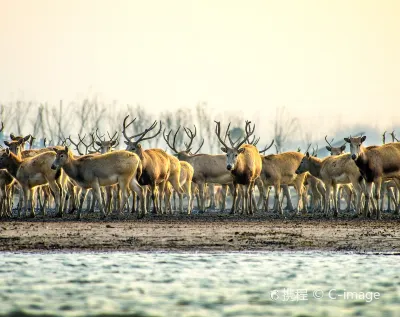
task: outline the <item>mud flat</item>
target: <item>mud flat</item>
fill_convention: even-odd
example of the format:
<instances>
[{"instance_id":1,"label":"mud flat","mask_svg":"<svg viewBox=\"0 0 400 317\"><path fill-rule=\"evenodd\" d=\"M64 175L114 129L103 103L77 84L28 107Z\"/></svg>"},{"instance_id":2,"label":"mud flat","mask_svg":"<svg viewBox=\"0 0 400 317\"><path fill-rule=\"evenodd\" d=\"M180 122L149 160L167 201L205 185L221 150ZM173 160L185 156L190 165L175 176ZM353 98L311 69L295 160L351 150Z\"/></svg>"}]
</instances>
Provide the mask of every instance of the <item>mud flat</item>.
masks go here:
<instances>
[{"instance_id":1,"label":"mud flat","mask_svg":"<svg viewBox=\"0 0 400 317\"><path fill-rule=\"evenodd\" d=\"M340 215L338 219L327 219L318 214L302 216L288 215L284 218L273 214L260 214L248 217L213 213L207 213L199 215L172 215L149 216L139 221L132 215L115 215L104 221L98 220L98 214L84 215L85 220L77 221L69 215L62 219L38 216L33 219L2 219L0 223L0 251L110 251L230 251L318 250L325 251L353 251L359 253L374 252L381 253L400 254L400 217L389 214L384 214L383 220L378 221L370 219L362 220L350 215Z\"/></svg>"}]
</instances>

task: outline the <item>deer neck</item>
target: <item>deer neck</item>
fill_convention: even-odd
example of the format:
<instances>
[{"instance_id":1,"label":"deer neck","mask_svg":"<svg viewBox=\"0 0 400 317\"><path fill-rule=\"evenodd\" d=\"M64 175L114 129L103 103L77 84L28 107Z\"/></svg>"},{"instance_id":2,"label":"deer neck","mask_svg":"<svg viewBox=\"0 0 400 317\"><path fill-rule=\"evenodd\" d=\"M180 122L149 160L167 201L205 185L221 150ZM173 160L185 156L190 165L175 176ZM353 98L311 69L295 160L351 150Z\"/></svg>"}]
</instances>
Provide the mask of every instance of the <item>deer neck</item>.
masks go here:
<instances>
[{"instance_id":1,"label":"deer neck","mask_svg":"<svg viewBox=\"0 0 400 317\"><path fill-rule=\"evenodd\" d=\"M77 179L76 178L78 174L78 160L73 157L72 154L69 154L69 158L67 162L62 166L63 169L70 178L75 179Z\"/></svg>"},{"instance_id":2,"label":"deer neck","mask_svg":"<svg viewBox=\"0 0 400 317\"><path fill-rule=\"evenodd\" d=\"M7 169L11 175L15 178L18 170L22 163L22 158L21 160L20 156L13 154L15 153L10 153L8 168Z\"/></svg>"},{"instance_id":3,"label":"deer neck","mask_svg":"<svg viewBox=\"0 0 400 317\"><path fill-rule=\"evenodd\" d=\"M320 176L320 172L322 165L322 160L318 158L314 157L311 157L310 162L310 166L309 170L310 174L314 176L315 177L319 178Z\"/></svg>"}]
</instances>

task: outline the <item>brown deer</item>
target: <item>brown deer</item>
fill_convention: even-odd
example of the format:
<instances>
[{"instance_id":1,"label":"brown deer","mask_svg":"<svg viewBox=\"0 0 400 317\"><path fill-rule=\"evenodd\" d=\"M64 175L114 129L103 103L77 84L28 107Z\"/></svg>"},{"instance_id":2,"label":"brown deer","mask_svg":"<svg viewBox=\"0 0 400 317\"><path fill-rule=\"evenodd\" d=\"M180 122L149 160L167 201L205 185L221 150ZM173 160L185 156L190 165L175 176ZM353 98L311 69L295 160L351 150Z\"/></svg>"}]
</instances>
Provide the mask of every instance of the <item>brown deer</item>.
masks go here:
<instances>
[{"instance_id":1,"label":"brown deer","mask_svg":"<svg viewBox=\"0 0 400 317\"><path fill-rule=\"evenodd\" d=\"M372 207L376 212L376 218L381 219L380 193L382 182L391 179L395 181L399 189L400 185L400 143L390 143L380 146L374 146L364 147L362 143L366 140L366 136L358 137L351 137L343 139L350 144L351 157L355 163L366 183L365 204L363 212L363 216L366 217L369 210L369 204L373 202L372 198L372 185L375 184L375 198L378 205ZM396 201L396 210L400 209L398 204Z\"/></svg>"},{"instance_id":2,"label":"brown deer","mask_svg":"<svg viewBox=\"0 0 400 317\"><path fill-rule=\"evenodd\" d=\"M52 170L50 167L55 157L55 152L46 152L29 159L22 159L13 153L8 148L0 155L0 169L5 168L18 182L22 188L24 199L24 213L26 214L28 207L31 211L31 217L35 216L33 205L33 192L36 187L39 186L48 184L54 195L56 206L57 216L62 216L62 207L63 187L60 181L62 172Z\"/></svg>"},{"instance_id":3,"label":"brown deer","mask_svg":"<svg viewBox=\"0 0 400 317\"><path fill-rule=\"evenodd\" d=\"M284 153L261 156L262 160L262 165L261 178L264 188L268 188L269 186L273 186L275 191L275 197L274 210L283 215L283 210L279 201L281 188L282 185L293 185L296 190L298 199L297 208L297 212L300 212L302 203L301 198L303 195L303 183L306 175L302 173L299 175L296 174L296 169L304 154L297 152L284 152ZM264 204L268 203L268 198L267 200L265 189L261 192L264 196ZM268 210L268 206L265 205L265 210Z\"/></svg>"},{"instance_id":4,"label":"brown deer","mask_svg":"<svg viewBox=\"0 0 400 317\"><path fill-rule=\"evenodd\" d=\"M126 150L136 153L139 157L142 163L142 173L138 179L140 185L148 185L151 189L151 196L153 203L153 213L161 212L161 208L164 195L164 191L167 181L170 181L175 190L179 193L183 193L179 183L180 173L180 165L178 159L174 158L161 149L150 149L144 150L139 142L154 138L161 132L162 126L160 121L160 127L157 133L151 136L145 137L147 133L153 130L157 125L157 120L148 128L142 132L132 136L127 136L126 129L137 119L135 118L128 124L125 123L129 116L129 115L124 118L122 132L126 140L125 143L127 146ZM132 139L137 138L136 141ZM158 195L158 202L157 199L157 193Z\"/></svg>"},{"instance_id":5,"label":"brown deer","mask_svg":"<svg viewBox=\"0 0 400 317\"><path fill-rule=\"evenodd\" d=\"M221 137L221 131L220 122L215 121L216 125L215 132L220 142L224 146L220 148L226 155L226 168L231 174L234 187L232 208L230 213L235 213L237 207L236 203L238 192L238 185L244 185L244 202L245 210L242 212L246 212L249 214L253 214L253 204L252 197L255 180L260 177L262 165L261 157L255 145L245 144L246 140L254 133L255 124L251 130L250 126L251 122L246 121L245 130L245 137L241 141L234 145L230 137L229 126L226 133L232 146L230 148Z\"/></svg>"},{"instance_id":6,"label":"brown deer","mask_svg":"<svg viewBox=\"0 0 400 317\"><path fill-rule=\"evenodd\" d=\"M77 218L81 217L82 206L86 195L87 189L91 188L99 204L102 219L106 217L100 191L100 186L107 186L115 184L119 184L122 194L122 201L120 207L120 212L124 208L127 198L127 191L128 187L139 195L141 202L141 209L142 213L138 212L138 217L142 217L146 213L145 204L145 196L143 190L137 181L136 176L141 174L141 164L140 160L136 154L125 151L116 151L100 155L86 156L75 158L67 146L62 150L54 149L56 153L56 157L51 166L52 170L58 170L62 168L68 176L72 179L83 189L81 193Z\"/></svg>"},{"instance_id":7,"label":"brown deer","mask_svg":"<svg viewBox=\"0 0 400 317\"><path fill-rule=\"evenodd\" d=\"M349 184L340 184L338 188L338 198L337 196L339 209L340 209L340 196L341 191L345 191L347 195L347 206L346 210L349 212L351 208L351 204L352 200L353 190ZM333 147L329 141L328 142L327 135L326 134L325 139L325 140L328 145L327 147L326 145L326 149L330 152L331 156L335 156L343 154L346 148L346 143L342 145L339 147ZM334 138L330 141L333 142Z\"/></svg>"},{"instance_id":8,"label":"brown deer","mask_svg":"<svg viewBox=\"0 0 400 317\"><path fill-rule=\"evenodd\" d=\"M325 136L325 140L328 145L327 144L326 148L330 153L332 155L338 155L343 154L346 148L346 143L342 145L339 147L333 147L329 141L328 142L327 135ZM333 139L330 141L332 142L335 140Z\"/></svg>"},{"instance_id":9,"label":"brown deer","mask_svg":"<svg viewBox=\"0 0 400 317\"><path fill-rule=\"evenodd\" d=\"M92 144L96 143L95 144L99 147L94 149L102 154L110 152L119 145L118 136L118 132L116 131L113 136L112 135L111 137L107 130L107 132L109 139L110 140L106 140L104 136L99 136L97 128L95 132L97 138L95 141L92 133L91 137L92 135Z\"/></svg>"},{"instance_id":10,"label":"brown deer","mask_svg":"<svg viewBox=\"0 0 400 317\"><path fill-rule=\"evenodd\" d=\"M322 159L311 156L308 151L302 159L296 171L299 174L306 172L308 172L312 175L322 180L326 188L325 197L324 213L327 214L329 209L329 201L331 189L333 189L334 214L335 218L338 214L337 194L338 184L346 184L351 183L353 186L356 192L358 202L356 207L357 211L360 209L362 189L361 182L362 178L357 168L353 163L350 154L345 154L334 156L329 156Z\"/></svg>"},{"instance_id":11,"label":"brown deer","mask_svg":"<svg viewBox=\"0 0 400 317\"><path fill-rule=\"evenodd\" d=\"M196 126L194 126L194 132L188 128L183 128L189 139L189 143L185 143L185 149L180 151L176 147L176 137L179 131L180 126L174 134L172 142L170 140L170 136L173 130L170 130L168 134L163 133L164 139L169 148L174 152L179 160L188 162L194 168L193 181L195 184L196 191L198 190L200 204L199 209L200 213L205 211L205 188L206 184L213 184L230 185L233 191L232 177L230 173L226 168L226 155L197 154L200 150L204 143L204 138L202 141L198 149L193 153L191 152L193 141L197 133ZM223 199L222 206L222 210L225 210L225 199Z\"/></svg>"},{"instance_id":12,"label":"brown deer","mask_svg":"<svg viewBox=\"0 0 400 317\"><path fill-rule=\"evenodd\" d=\"M8 169L0 169L0 217L4 217L6 216L11 217L12 215L12 188L15 181L15 180L12 176L7 170Z\"/></svg>"}]
</instances>

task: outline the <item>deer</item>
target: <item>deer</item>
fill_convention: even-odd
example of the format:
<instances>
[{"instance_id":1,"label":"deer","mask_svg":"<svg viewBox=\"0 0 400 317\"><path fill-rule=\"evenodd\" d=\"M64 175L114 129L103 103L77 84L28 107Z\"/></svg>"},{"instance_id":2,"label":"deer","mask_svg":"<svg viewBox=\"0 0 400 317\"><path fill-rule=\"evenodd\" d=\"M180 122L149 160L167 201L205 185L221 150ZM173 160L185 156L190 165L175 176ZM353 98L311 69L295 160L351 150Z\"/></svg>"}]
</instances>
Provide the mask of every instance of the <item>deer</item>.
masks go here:
<instances>
[{"instance_id":1,"label":"deer","mask_svg":"<svg viewBox=\"0 0 400 317\"><path fill-rule=\"evenodd\" d=\"M360 173L366 182L365 203L363 212L363 216L366 217L369 211L370 201L376 214L376 219L381 219L380 193L382 183L387 180L394 180L398 188L400 187L400 143L388 143L381 146L374 146L364 147L363 143L366 140L366 136L356 137L343 138L350 146L351 158L355 163ZM378 205L374 206L372 198L372 185L375 184L375 198ZM397 202L395 202L397 213L399 209L399 206Z\"/></svg>"},{"instance_id":2,"label":"deer","mask_svg":"<svg viewBox=\"0 0 400 317\"><path fill-rule=\"evenodd\" d=\"M340 207L340 192L344 190L346 190L345 191L347 195L347 209L346 207L347 212L349 212L351 208L351 206L353 191L350 184L340 184L338 188L338 204ZM346 148L346 143L345 143L339 147L333 147L329 141L328 142L327 135L326 134L325 139L325 140L327 144L326 149L330 152L331 156L335 156L343 154ZM331 143L335 140L332 138Z\"/></svg>"},{"instance_id":3,"label":"deer","mask_svg":"<svg viewBox=\"0 0 400 317\"><path fill-rule=\"evenodd\" d=\"M193 168L189 163L184 161L180 161L181 167L180 183L184 192L188 198L188 205L187 214L191 214L192 198L192 194L191 190L192 186L192 180L194 172ZM170 210L172 210L171 205L171 201L170 203L172 192L172 187L170 183L168 182L166 193L166 201L168 204ZM182 214L183 212L183 194L179 194L179 210Z\"/></svg>"},{"instance_id":4,"label":"deer","mask_svg":"<svg viewBox=\"0 0 400 317\"><path fill-rule=\"evenodd\" d=\"M194 168L193 182L197 192L198 189L199 203L200 201L199 212L201 213L205 211L205 190L206 184L214 184L229 185L233 193L233 185L231 173L226 168L226 156L224 155L198 154L204 143L204 138L201 142L200 145L196 151L192 152L192 145L197 133L196 126L194 126L194 132L189 128L184 128L184 130L189 139L189 143L185 143L185 149L179 151L176 146L176 137L179 131L180 127L178 127L177 131L174 133L172 143L170 140L170 136L173 131L171 129L167 135L164 130L163 136L167 145L175 154L179 160L187 162ZM226 190L223 198L221 210L225 210L225 204Z\"/></svg>"},{"instance_id":5,"label":"deer","mask_svg":"<svg viewBox=\"0 0 400 317\"><path fill-rule=\"evenodd\" d=\"M142 218L146 212L144 191L137 181L136 177L141 175L141 163L139 157L135 154L124 150L111 152L104 154L89 156L85 156L76 158L66 145L63 150L53 149L56 153L56 157L51 165L51 169L56 170L62 170L82 188L77 216L78 219L81 219L82 206L86 195L87 189L91 188L99 204L102 220L106 215L101 196L100 187L118 184L122 193L122 201L120 205L120 212L122 211L127 200L127 191L128 187L138 195L141 201L141 212L138 213L138 218Z\"/></svg>"},{"instance_id":6,"label":"deer","mask_svg":"<svg viewBox=\"0 0 400 317\"><path fill-rule=\"evenodd\" d=\"M243 212L247 212L247 214L253 214L253 204L252 197L255 180L260 177L262 165L261 157L256 146L249 144L245 144L246 140L255 132L255 124L251 130L250 121L246 121L245 128L245 135L241 141L236 144L233 143L230 137L229 125L226 134L231 144L230 148L221 137L221 129L220 122L215 121L216 125L215 132L220 142L223 146L221 148L222 152L226 153L226 168L231 174L233 185L234 185L233 198L231 213L234 214L237 208L238 185L244 185L244 208Z\"/></svg>"},{"instance_id":7,"label":"deer","mask_svg":"<svg viewBox=\"0 0 400 317\"><path fill-rule=\"evenodd\" d=\"M283 210L280 202L279 202L281 187L281 185L293 185L296 190L298 198L297 208L297 212L300 212L302 203L301 198L303 195L303 186L305 177L305 173L296 174L295 171L303 156L303 154L298 152L284 152L284 153L261 156L262 160L262 165L261 178L264 188L268 188L268 187L273 186L275 191L275 197L274 210L282 215L283 215ZM263 188L262 193L264 196L265 210L268 210L266 192Z\"/></svg>"},{"instance_id":8,"label":"deer","mask_svg":"<svg viewBox=\"0 0 400 317\"><path fill-rule=\"evenodd\" d=\"M118 132L116 131L113 136L110 136L109 132L107 131L108 136L110 140L105 140L105 135L101 136L98 134L98 130L97 128L95 132L97 138L95 141L93 134L91 134L92 140L92 144L96 143L95 144L99 147L97 149L95 148L96 151L102 154L109 152L110 152L115 148L117 148L119 144L118 137Z\"/></svg>"},{"instance_id":9,"label":"deer","mask_svg":"<svg viewBox=\"0 0 400 317\"><path fill-rule=\"evenodd\" d=\"M63 187L60 180L61 180L62 171L54 171L50 168L51 164L55 157L55 152L46 152L38 155L32 158L22 159L7 148L0 157L0 169L5 168L18 182L22 188L24 200L24 214L26 215L28 209L30 209L30 216L35 218L35 212L33 206L33 192L36 187L48 184L54 195L56 207L56 217L62 217L62 207Z\"/></svg>"},{"instance_id":10,"label":"deer","mask_svg":"<svg viewBox=\"0 0 400 317\"><path fill-rule=\"evenodd\" d=\"M12 176L7 170L8 169L0 169L0 217L4 217L6 216L11 217L12 215L12 188L14 184L15 180Z\"/></svg>"},{"instance_id":11,"label":"deer","mask_svg":"<svg viewBox=\"0 0 400 317\"><path fill-rule=\"evenodd\" d=\"M25 146L25 144L31 137L31 135L28 135L24 137L20 136L15 136L15 135L11 133L10 135L11 141L4 141L4 144L9 148L11 152L17 155L20 153L21 153Z\"/></svg>"},{"instance_id":12,"label":"deer","mask_svg":"<svg viewBox=\"0 0 400 317\"><path fill-rule=\"evenodd\" d=\"M178 159L169 155L161 149L150 149L144 150L139 142L154 138L161 133L162 125L160 121L158 132L151 136L145 137L147 133L155 129L157 125L157 121L156 121L142 132L132 136L128 136L126 130L129 126L135 122L136 118L134 118L128 125L126 122L129 116L129 115L124 118L122 132L125 138L126 150L137 154L142 162L142 173L139 178L139 184L143 186L148 185L151 190L151 196L153 203L153 213L162 212L161 208L164 195L164 191L167 181L170 181L174 189L181 195L182 191L179 180L180 176L180 164ZM157 187L158 189L158 203L157 200Z\"/></svg>"},{"instance_id":13,"label":"deer","mask_svg":"<svg viewBox=\"0 0 400 317\"><path fill-rule=\"evenodd\" d=\"M326 188L324 206L324 213L328 214L331 189L333 189L334 213L334 217L338 216L337 192L338 184L346 184L351 183L356 192L357 198L357 203L356 210L360 211L362 188L361 184L362 178L356 166L355 166L350 154L344 154L333 156L329 156L322 159L310 155L308 150L301 160L296 170L297 175L308 171L312 175L322 180Z\"/></svg>"}]
</instances>

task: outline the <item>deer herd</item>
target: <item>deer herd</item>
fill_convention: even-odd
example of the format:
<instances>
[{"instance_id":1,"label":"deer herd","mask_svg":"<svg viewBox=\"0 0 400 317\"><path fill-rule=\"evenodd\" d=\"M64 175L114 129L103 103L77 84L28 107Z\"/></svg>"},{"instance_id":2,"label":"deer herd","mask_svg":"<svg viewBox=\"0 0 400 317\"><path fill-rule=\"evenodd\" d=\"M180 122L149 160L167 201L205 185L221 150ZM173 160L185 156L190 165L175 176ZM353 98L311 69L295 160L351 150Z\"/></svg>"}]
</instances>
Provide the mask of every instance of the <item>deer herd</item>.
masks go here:
<instances>
[{"instance_id":1,"label":"deer herd","mask_svg":"<svg viewBox=\"0 0 400 317\"><path fill-rule=\"evenodd\" d=\"M156 121L142 132L128 136L127 128L135 124L136 118L128 122L129 115L123 120L122 133L125 139L126 150L115 150L119 144L117 132L107 140L96 131L90 134L91 142L85 142L86 136L82 137L78 134L79 142L75 142L70 136L62 141L61 145L32 149L33 136L10 136L10 141L4 141L6 148L0 150L0 217L13 217L14 197L18 197L17 216L28 215L33 218L38 209L44 216L53 200L57 217L61 217L66 213L76 213L77 218L81 218L85 200L88 212L94 212L97 205L102 219L112 212L122 213L127 212L137 213L138 218L144 217L149 209L156 214L172 213L177 207L172 208L171 199L173 195L179 198L179 212L191 214L196 197L199 213L206 210L207 194L225 210L228 188L233 197L230 212L250 214L260 210L269 211L269 192L274 189L273 211L283 214L282 202L286 196L287 207L299 213L322 211L326 215L338 216L342 194L346 196L347 212L354 208L356 216L381 218L386 193L388 200L388 209L393 205L396 215L399 210L400 166L400 144L393 135L393 142L377 146L363 146L366 136L345 138L343 146L333 147L326 137L327 149L331 155L321 159L315 152L310 154L308 150L303 154L298 151L264 155L274 142L260 151L256 146L259 140L254 137L255 126L246 120L243 136L233 141L229 124L223 135L220 122L215 121L215 132L224 154L199 154L204 138L196 151L191 151L198 131L186 127L182 129L188 139L183 148L177 148L176 140L180 127L175 131L163 129L162 123ZM159 148L145 149L142 145L143 141L158 137L161 132L166 143L173 155ZM289 189L292 185L297 193L297 206L293 209ZM75 146L78 155L73 154L67 143ZM183 203L184 197L188 199L186 211ZM30 142L30 150L25 150L26 142ZM351 153L344 153L347 143ZM256 201L255 190L257 186L259 196ZM310 195L310 207L308 201Z\"/></svg>"}]
</instances>

